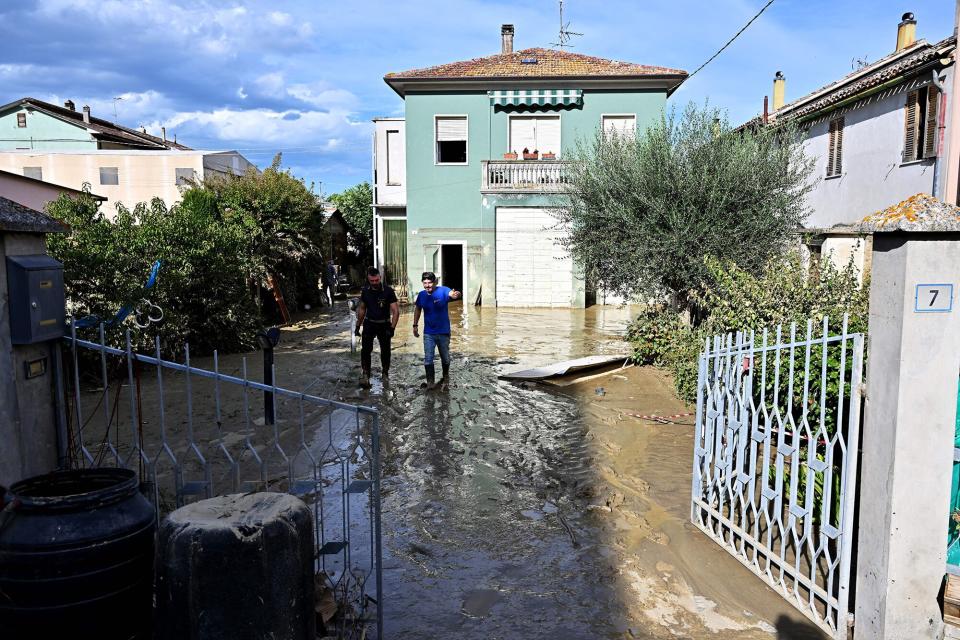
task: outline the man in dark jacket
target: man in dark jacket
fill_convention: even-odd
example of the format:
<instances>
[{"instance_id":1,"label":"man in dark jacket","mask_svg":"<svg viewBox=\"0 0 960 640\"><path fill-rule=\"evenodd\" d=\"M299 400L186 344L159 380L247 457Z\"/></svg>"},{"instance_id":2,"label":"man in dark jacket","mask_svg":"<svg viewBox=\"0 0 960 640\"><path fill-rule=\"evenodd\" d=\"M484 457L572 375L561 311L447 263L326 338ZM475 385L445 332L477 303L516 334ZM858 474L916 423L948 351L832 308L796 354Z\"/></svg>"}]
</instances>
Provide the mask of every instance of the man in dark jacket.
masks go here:
<instances>
[{"instance_id":1,"label":"man in dark jacket","mask_svg":"<svg viewBox=\"0 0 960 640\"><path fill-rule=\"evenodd\" d=\"M400 314L397 296L392 288L383 284L379 270L371 266L367 272L367 284L362 288L357 313L357 323L356 334L361 336L361 365L362 369L360 385L365 388L370 386L371 356L375 337L379 344L382 369L382 379L387 381L391 358L391 342Z\"/></svg>"}]
</instances>

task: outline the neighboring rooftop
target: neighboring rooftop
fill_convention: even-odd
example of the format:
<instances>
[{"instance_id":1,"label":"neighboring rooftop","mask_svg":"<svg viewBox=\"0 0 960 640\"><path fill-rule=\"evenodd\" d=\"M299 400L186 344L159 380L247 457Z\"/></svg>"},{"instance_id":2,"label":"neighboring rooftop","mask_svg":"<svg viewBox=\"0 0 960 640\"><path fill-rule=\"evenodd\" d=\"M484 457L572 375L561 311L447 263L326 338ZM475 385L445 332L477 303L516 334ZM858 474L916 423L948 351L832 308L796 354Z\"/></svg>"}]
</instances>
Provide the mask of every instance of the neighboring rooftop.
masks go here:
<instances>
[{"instance_id":1,"label":"neighboring rooftop","mask_svg":"<svg viewBox=\"0 0 960 640\"><path fill-rule=\"evenodd\" d=\"M57 220L46 214L24 206L16 202L0 197L0 231L36 233L52 233L65 232L68 228Z\"/></svg>"},{"instance_id":2,"label":"neighboring rooftop","mask_svg":"<svg viewBox=\"0 0 960 640\"><path fill-rule=\"evenodd\" d=\"M540 48L530 48L524 50L401 72L389 73L384 77L386 81L417 78L452 79L480 78L487 79L538 78L580 78L600 76L605 77L672 77L680 80L688 74L683 70L611 60L560 50Z\"/></svg>"},{"instance_id":3,"label":"neighboring rooftop","mask_svg":"<svg viewBox=\"0 0 960 640\"><path fill-rule=\"evenodd\" d=\"M76 111L71 101L66 102L67 106L59 106L29 97L25 97L7 104L0 107L0 113L14 107L33 109L62 120L89 130L96 139L119 144L129 145L134 148L147 149L191 150L187 146L133 129L87 114L82 111Z\"/></svg>"},{"instance_id":4,"label":"neighboring rooftop","mask_svg":"<svg viewBox=\"0 0 960 640\"><path fill-rule=\"evenodd\" d=\"M956 36L950 36L934 44L919 40L905 50L893 53L859 70L845 76L785 105L775 112L775 116L795 118L813 113L897 78L910 76L924 67L950 55L956 45Z\"/></svg>"}]
</instances>

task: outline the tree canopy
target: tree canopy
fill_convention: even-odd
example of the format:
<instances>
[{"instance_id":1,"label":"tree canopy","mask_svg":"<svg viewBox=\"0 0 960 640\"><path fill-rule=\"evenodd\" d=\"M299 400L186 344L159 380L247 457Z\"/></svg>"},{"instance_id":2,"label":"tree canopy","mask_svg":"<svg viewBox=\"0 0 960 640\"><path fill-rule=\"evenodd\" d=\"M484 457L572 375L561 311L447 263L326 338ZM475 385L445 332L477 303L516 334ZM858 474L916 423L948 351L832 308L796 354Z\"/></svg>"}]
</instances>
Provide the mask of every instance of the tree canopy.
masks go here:
<instances>
[{"instance_id":1,"label":"tree canopy","mask_svg":"<svg viewBox=\"0 0 960 640\"><path fill-rule=\"evenodd\" d=\"M719 109L690 105L679 116L671 111L635 138L600 133L592 140L580 145L571 158L566 206L556 211L559 222L570 229L566 247L584 268L588 278L608 290L631 298L647 298L672 293L683 299L709 277L705 256L733 263L749 272L759 272L773 254L781 252L809 213L804 203L813 163L803 155L798 129L788 126L734 130Z\"/></svg>"},{"instance_id":2,"label":"tree canopy","mask_svg":"<svg viewBox=\"0 0 960 640\"><path fill-rule=\"evenodd\" d=\"M373 264L373 245L372 238L373 230L372 189L369 182L363 182L345 190L341 193L331 195L330 200L336 204L348 225L348 234L350 243L357 251L362 262L366 264Z\"/></svg>"}]
</instances>

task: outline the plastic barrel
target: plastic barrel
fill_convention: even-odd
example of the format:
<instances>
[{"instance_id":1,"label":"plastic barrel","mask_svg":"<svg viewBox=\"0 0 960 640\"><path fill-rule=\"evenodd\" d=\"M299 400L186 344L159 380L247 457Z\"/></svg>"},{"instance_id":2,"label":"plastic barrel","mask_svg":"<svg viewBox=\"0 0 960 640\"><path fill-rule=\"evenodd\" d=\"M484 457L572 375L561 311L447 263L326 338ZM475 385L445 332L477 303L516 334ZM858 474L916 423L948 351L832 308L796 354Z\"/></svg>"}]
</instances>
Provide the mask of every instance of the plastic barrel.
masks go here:
<instances>
[{"instance_id":1,"label":"plastic barrel","mask_svg":"<svg viewBox=\"0 0 960 640\"><path fill-rule=\"evenodd\" d=\"M153 506L139 492L135 473L127 469L105 468L63 471L30 478L12 485L4 500L9 506L0 518L0 633L5 639L36 638L95 638L103 640L149 638L152 632L152 591L156 518Z\"/></svg>"}]
</instances>

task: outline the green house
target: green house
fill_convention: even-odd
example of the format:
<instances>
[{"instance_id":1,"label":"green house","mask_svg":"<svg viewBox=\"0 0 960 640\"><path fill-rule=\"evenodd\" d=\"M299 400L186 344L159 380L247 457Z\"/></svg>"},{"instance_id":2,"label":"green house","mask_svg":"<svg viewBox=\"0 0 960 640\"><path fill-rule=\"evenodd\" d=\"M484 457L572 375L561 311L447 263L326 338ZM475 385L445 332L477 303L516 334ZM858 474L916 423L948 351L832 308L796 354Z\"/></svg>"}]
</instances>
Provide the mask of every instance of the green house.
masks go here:
<instances>
[{"instance_id":1,"label":"green house","mask_svg":"<svg viewBox=\"0 0 960 640\"><path fill-rule=\"evenodd\" d=\"M379 255L403 255L399 247L386 246L405 235L406 283L399 276L397 284L418 291L422 271L436 271L442 284L464 290L467 302L503 306L584 307L594 295L562 245L564 234L551 214L562 202L566 165L564 159L583 138L592 138L600 130L630 134L660 118L668 96L688 74L681 70L602 59L561 50L537 48L512 51L513 26L503 25L501 54L385 75L385 82L405 100L404 172L405 178L405 234L397 234L399 219L389 220L392 232L375 239ZM383 151L395 163L401 160L395 152ZM375 228L384 229L382 219Z\"/></svg>"}]
</instances>

